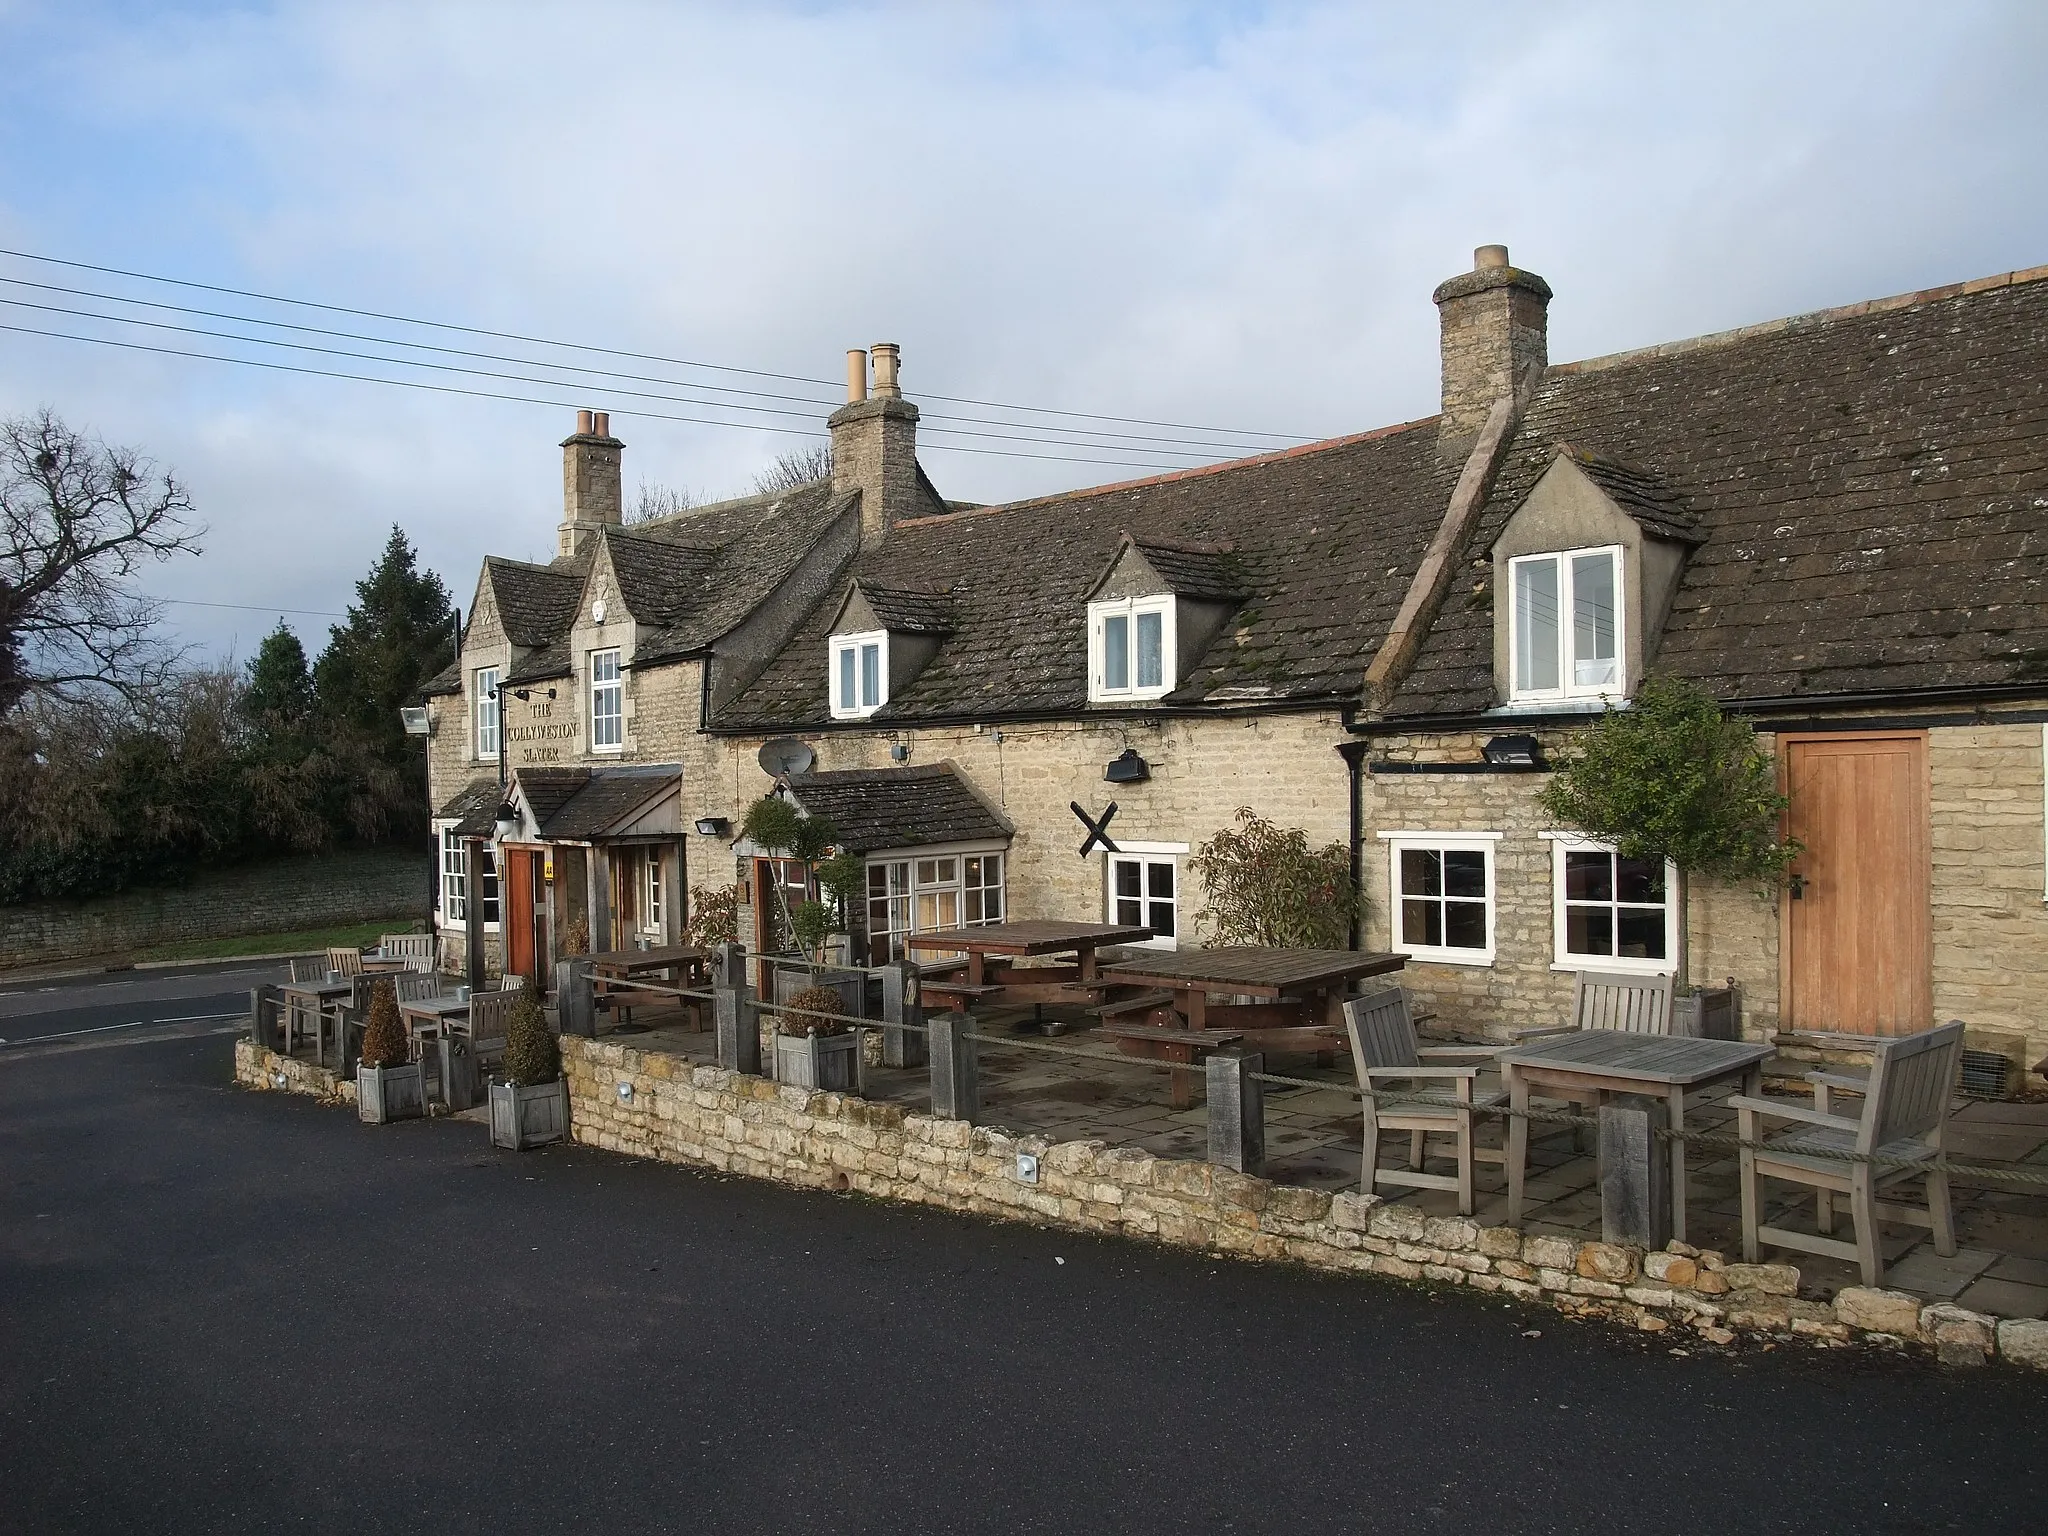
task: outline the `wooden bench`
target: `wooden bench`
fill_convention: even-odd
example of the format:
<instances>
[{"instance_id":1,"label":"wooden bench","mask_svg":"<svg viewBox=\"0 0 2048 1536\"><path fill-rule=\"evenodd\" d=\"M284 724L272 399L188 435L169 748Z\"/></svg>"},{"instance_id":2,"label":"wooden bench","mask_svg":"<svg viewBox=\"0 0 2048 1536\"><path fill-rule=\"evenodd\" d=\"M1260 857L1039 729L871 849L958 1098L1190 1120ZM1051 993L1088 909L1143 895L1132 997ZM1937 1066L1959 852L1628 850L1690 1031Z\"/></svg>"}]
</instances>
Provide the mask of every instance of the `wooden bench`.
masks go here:
<instances>
[{"instance_id":1,"label":"wooden bench","mask_svg":"<svg viewBox=\"0 0 2048 1536\"><path fill-rule=\"evenodd\" d=\"M1195 1030L1146 1025L1112 1024L1104 1026L1103 1033L1116 1040L1120 1050L1130 1055L1192 1066L1198 1061L1200 1052L1238 1044L1244 1036L1238 1032L1211 1029ZM1170 1072L1173 1105L1178 1110L1192 1106L1193 1072L1178 1070Z\"/></svg>"},{"instance_id":2,"label":"wooden bench","mask_svg":"<svg viewBox=\"0 0 2048 1536\"><path fill-rule=\"evenodd\" d=\"M934 1002L943 1002L963 1007L982 998L1003 992L1004 988L999 984L974 985L963 982L935 981L929 977L920 977L920 999L928 1009Z\"/></svg>"},{"instance_id":3,"label":"wooden bench","mask_svg":"<svg viewBox=\"0 0 2048 1536\"><path fill-rule=\"evenodd\" d=\"M1145 1013L1157 1008L1171 1005L1175 995L1165 990L1151 990L1120 1000L1108 1002L1085 1010L1090 1016L1106 1021L1134 1013Z\"/></svg>"}]
</instances>

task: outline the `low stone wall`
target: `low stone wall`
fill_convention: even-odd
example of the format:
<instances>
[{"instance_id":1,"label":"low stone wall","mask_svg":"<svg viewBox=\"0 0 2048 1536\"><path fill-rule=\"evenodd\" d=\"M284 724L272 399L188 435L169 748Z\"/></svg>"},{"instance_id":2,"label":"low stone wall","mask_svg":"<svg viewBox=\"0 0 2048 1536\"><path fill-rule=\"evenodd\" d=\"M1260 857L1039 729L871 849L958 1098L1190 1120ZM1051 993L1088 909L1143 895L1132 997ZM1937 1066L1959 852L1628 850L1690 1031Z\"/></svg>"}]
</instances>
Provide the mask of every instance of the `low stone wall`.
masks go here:
<instances>
[{"instance_id":1,"label":"low stone wall","mask_svg":"<svg viewBox=\"0 0 2048 1536\"><path fill-rule=\"evenodd\" d=\"M1653 1253L1435 1217L1370 1196L1279 1185L1202 1162L1176 1161L1094 1140L1054 1143L837 1094L813 1092L608 1042L562 1038L574 1141L606 1150L821 1189L846 1190L988 1216L1133 1236L1221 1253L1465 1287L1722 1345L1743 1331L1827 1345L1861 1341L1926 1344L1951 1364L1981 1363L1996 1353L2020 1363L2048 1367L2048 1322L1998 1320L1892 1291L1849 1288L1828 1303L1799 1298L1799 1270L1786 1264L1740 1264L1681 1243ZM1036 1184L1018 1178L1019 1153L1038 1158Z\"/></svg>"},{"instance_id":2,"label":"low stone wall","mask_svg":"<svg viewBox=\"0 0 2048 1536\"><path fill-rule=\"evenodd\" d=\"M235 1043L235 1080L248 1088L302 1094L353 1106L356 1102L356 1086L353 1079L341 1077L335 1070L259 1047L252 1040L242 1039Z\"/></svg>"},{"instance_id":3,"label":"low stone wall","mask_svg":"<svg viewBox=\"0 0 2048 1536\"><path fill-rule=\"evenodd\" d=\"M278 861L201 874L185 887L131 891L103 898L0 907L0 970L94 956L118 955L162 944L391 919L398 923L423 916L429 891L425 852L410 848L366 850Z\"/></svg>"}]
</instances>

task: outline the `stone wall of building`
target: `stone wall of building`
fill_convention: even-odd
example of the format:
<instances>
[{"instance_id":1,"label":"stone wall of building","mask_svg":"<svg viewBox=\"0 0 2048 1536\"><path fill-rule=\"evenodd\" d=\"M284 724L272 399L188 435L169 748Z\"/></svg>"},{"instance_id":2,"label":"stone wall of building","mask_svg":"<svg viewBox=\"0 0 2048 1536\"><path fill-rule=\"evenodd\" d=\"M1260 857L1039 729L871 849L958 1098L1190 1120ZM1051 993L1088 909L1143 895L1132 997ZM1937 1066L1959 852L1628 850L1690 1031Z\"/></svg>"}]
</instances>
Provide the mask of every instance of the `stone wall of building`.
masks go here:
<instances>
[{"instance_id":1,"label":"stone wall of building","mask_svg":"<svg viewBox=\"0 0 2048 1536\"><path fill-rule=\"evenodd\" d=\"M360 923L389 918L398 929L426 917L429 873L423 845L288 859L195 874L190 884L173 888L134 890L111 896L0 907L0 970L88 957L118 956L165 944Z\"/></svg>"}]
</instances>

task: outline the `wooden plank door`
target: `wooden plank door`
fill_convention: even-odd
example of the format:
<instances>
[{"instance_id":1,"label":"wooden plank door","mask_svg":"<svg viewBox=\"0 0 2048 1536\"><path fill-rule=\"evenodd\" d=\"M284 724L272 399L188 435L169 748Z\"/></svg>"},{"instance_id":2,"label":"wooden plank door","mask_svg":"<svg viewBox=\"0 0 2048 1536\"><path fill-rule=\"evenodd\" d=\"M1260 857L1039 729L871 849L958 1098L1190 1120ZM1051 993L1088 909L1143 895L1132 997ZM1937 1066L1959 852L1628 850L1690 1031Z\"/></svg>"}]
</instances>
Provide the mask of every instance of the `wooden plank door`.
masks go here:
<instances>
[{"instance_id":1,"label":"wooden plank door","mask_svg":"<svg viewBox=\"0 0 2048 1536\"><path fill-rule=\"evenodd\" d=\"M1932 1023L1927 737L1917 733L1783 738L1789 833L1805 845L1781 902L1786 1027L1806 1031L1896 1035L1922 1031Z\"/></svg>"},{"instance_id":2,"label":"wooden plank door","mask_svg":"<svg viewBox=\"0 0 2048 1536\"><path fill-rule=\"evenodd\" d=\"M533 941L535 889L533 877L533 862L528 849L517 847L501 848L503 910L501 914L501 931L505 946L504 975L532 976L535 969Z\"/></svg>"}]
</instances>

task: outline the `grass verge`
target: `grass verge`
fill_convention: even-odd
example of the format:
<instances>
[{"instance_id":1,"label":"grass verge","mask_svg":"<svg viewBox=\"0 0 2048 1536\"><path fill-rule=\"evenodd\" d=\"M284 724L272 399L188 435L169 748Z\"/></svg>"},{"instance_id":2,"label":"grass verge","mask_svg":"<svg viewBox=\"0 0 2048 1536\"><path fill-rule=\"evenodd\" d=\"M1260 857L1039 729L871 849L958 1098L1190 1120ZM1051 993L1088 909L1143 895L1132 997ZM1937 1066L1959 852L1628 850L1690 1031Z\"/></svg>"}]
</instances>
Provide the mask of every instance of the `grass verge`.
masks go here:
<instances>
[{"instance_id":1,"label":"grass verge","mask_svg":"<svg viewBox=\"0 0 2048 1536\"><path fill-rule=\"evenodd\" d=\"M366 947L374 944L385 933L414 931L415 919L389 918L349 925L173 943L135 951L136 962L224 960L251 955L318 951L330 947Z\"/></svg>"}]
</instances>

